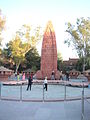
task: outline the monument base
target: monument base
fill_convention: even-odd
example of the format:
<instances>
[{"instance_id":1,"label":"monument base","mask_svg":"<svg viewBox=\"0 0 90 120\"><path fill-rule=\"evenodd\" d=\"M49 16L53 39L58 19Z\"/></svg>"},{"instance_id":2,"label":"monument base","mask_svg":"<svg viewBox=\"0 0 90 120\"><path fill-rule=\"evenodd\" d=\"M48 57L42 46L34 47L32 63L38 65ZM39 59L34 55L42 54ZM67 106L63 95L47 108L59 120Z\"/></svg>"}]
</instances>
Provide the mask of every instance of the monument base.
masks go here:
<instances>
[{"instance_id":1,"label":"monument base","mask_svg":"<svg viewBox=\"0 0 90 120\"><path fill-rule=\"evenodd\" d=\"M51 80L51 74L53 73L48 73L47 75L42 72L43 71L39 70L36 72L36 78L39 80L43 79L47 76L47 79L50 80ZM60 78L60 71L56 71L55 74L55 80L59 80Z\"/></svg>"}]
</instances>

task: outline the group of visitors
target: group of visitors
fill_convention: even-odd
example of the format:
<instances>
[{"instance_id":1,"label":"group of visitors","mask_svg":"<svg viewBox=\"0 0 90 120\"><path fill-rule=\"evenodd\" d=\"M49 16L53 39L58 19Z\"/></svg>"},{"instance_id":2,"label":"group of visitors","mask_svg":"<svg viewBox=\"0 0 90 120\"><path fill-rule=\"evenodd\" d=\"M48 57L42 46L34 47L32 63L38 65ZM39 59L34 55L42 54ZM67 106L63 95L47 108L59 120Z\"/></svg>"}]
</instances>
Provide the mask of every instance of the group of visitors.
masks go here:
<instances>
[{"instance_id":1,"label":"group of visitors","mask_svg":"<svg viewBox=\"0 0 90 120\"><path fill-rule=\"evenodd\" d=\"M69 81L69 74L70 73L66 72L63 77L62 71L60 75L60 80L64 80L65 79L65 80ZM47 83L47 77L45 77L44 84L44 90L45 88L47 92L47 85L48 81ZM51 77L51 80L55 80L55 74L53 70ZM65 77L65 78L64 78L64 77Z\"/></svg>"},{"instance_id":2,"label":"group of visitors","mask_svg":"<svg viewBox=\"0 0 90 120\"><path fill-rule=\"evenodd\" d=\"M64 74L63 75L61 70L60 75L60 80L65 80L69 81L70 75L69 77L69 73L67 72Z\"/></svg>"},{"instance_id":3,"label":"group of visitors","mask_svg":"<svg viewBox=\"0 0 90 120\"><path fill-rule=\"evenodd\" d=\"M60 75L60 80L65 80L69 81L69 73L67 71L64 75L61 70ZM51 80L55 80L55 73L56 72L52 71L51 78Z\"/></svg>"},{"instance_id":4,"label":"group of visitors","mask_svg":"<svg viewBox=\"0 0 90 120\"><path fill-rule=\"evenodd\" d=\"M15 77L17 80L17 81L21 80L25 80L25 73L21 74L18 72L16 74L15 72Z\"/></svg>"},{"instance_id":5,"label":"group of visitors","mask_svg":"<svg viewBox=\"0 0 90 120\"><path fill-rule=\"evenodd\" d=\"M30 75L29 76L28 81L27 92L30 87L30 91L31 91L31 87L33 82L33 78L32 74ZM47 77L45 77L44 82L44 90L45 88L47 92Z\"/></svg>"},{"instance_id":6,"label":"group of visitors","mask_svg":"<svg viewBox=\"0 0 90 120\"><path fill-rule=\"evenodd\" d=\"M27 91L29 90L29 87L31 92L31 88L33 81L33 73L31 73L28 78L28 82ZM69 82L69 73L67 71L64 75L64 77L61 70L60 76L60 80L68 80ZM47 85L48 81L47 80L47 75L44 80L44 88L47 92ZM54 71L52 71L51 78L51 80L55 80L55 75ZM25 73L23 73L22 76L22 80L25 80ZM17 78L19 81L19 74L17 74Z\"/></svg>"}]
</instances>

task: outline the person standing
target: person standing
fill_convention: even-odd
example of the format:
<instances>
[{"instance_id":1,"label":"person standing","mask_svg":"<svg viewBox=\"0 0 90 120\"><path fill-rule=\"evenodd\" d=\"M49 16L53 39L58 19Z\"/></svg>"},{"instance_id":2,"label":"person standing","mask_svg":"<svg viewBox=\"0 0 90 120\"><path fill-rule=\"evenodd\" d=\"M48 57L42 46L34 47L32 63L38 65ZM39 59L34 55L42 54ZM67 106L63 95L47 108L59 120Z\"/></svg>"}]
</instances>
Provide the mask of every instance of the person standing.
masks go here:
<instances>
[{"instance_id":1,"label":"person standing","mask_svg":"<svg viewBox=\"0 0 90 120\"><path fill-rule=\"evenodd\" d=\"M30 86L30 92L31 90L32 80L31 76L29 76L28 81L27 92Z\"/></svg>"},{"instance_id":2,"label":"person standing","mask_svg":"<svg viewBox=\"0 0 90 120\"><path fill-rule=\"evenodd\" d=\"M22 80L25 80L25 73L23 73Z\"/></svg>"},{"instance_id":3,"label":"person standing","mask_svg":"<svg viewBox=\"0 0 90 120\"><path fill-rule=\"evenodd\" d=\"M21 80L20 79L19 73L18 71L17 77L17 81Z\"/></svg>"},{"instance_id":4,"label":"person standing","mask_svg":"<svg viewBox=\"0 0 90 120\"><path fill-rule=\"evenodd\" d=\"M69 73L67 71L66 76L66 80L70 81L69 80Z\"/></svg>"},{"instance_id":5,"label":"person standing","mask_svg":"<svg viewBox=\"0 0 90 120\"><path fill-rule=\"evenodd\" d=\"M33 81L33 72L31 72L31 78Z\"/></svg>"},{"instance_id":6,"label":"person standing","mask_svg":"<svg viewBox=\"0 0 90 120\"><path fill-rule=\"evenodd\" d=\"M44 84L44 90L45 88L47 92L47 77L45 77Z\"/></svg>"},{"instance_id":7,"label":"person standing","mask_svg":"<svg viewBox=\"0 0 90 120\"><path fill-rule=\"evenodd\" d=\"M51 80L55 80L55 73L56 72L52 71L51 78Z\"/></svg>"},{"instance_id":8,"label":"person standing","mask_svg":"<svg viewBox=\"0 0 90 120\"><path fill-rule=\"evenodd\" d=\"M63 80L62 74L62 70L60 73L60 80Z\"/></svg>"}]
</instances>

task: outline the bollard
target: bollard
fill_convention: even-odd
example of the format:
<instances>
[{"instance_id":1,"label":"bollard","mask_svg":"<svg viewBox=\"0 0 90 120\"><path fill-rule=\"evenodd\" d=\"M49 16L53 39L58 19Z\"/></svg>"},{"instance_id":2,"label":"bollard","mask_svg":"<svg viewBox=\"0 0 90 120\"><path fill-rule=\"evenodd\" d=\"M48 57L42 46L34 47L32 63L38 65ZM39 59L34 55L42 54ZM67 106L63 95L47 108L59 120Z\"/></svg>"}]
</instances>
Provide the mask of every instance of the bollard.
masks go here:
<instances>
[{"instance_id":1,"label":"bollard","mask_svg":"<svg viewBox=\"0 0 90 120\"><path fill-rule=\"evenodd\" d=\"M22 101L22 82L20 85L20 101Z\"/></svg>"},{"instance_id":2,"label":"bollard","mask_svg":"<svg viewBox=\"0 0 90 120\"><path fill-rule=\"evenodd\" d=\"M43 103L44 101L44 82L43 84Z\"/></svg>"},{"instance_id":3,"label":"bollard","mask_svg":"<svg viewBox=\"0 0 90 120\"><path fill-rule=\"evenodd\" d=\"M82 97L82 106L81 104L82 108L80 109L82 109L81 118L81 120L84 120L84 84L83 84Z\"/></svg>"},{"instance_id":4,"label":"bollard","mask_svg":"<svg viewBox=\"0 0 90 120\"><path fill-rule=\"evenodd\" d=\"M66 81L64 85L65 87L64 86L65 89L64 100L66 100Z\"/></svg>"}]
</instances>

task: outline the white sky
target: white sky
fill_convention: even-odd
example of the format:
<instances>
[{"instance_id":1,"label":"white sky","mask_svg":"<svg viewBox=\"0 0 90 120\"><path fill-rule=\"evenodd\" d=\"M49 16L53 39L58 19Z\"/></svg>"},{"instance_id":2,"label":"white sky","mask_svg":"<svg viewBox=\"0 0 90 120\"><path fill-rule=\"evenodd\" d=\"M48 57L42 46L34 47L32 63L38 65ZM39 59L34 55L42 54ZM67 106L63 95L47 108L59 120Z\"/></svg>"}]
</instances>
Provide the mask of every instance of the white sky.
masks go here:
<instances>
[{"instance_id":1,"label":"white sky","mask_svg":"<svg viewBox=\"0 0 90 120\"><path fill-rule=\"evenodd\" d=\"M49 19L50 20L51 20L56 34L57 50L61 53L64 60L66 60L70 58L77 57L76 51L71 49L73 48L68 48L67 45L64 44L64 41L66 37L65 34L65 23L68 22L75 22L76 19L80 17L89 17L90 11L90 0L0 0L0 7L2 11L2 12L6 17L6 29L4 33L4 44L8 42L19 28L24 24L28 24L38 26L36 25L40 25L44 29ZM39 54L41 51L41 42L40 45L38 46Z\"/></svg>"}]
</instances>

